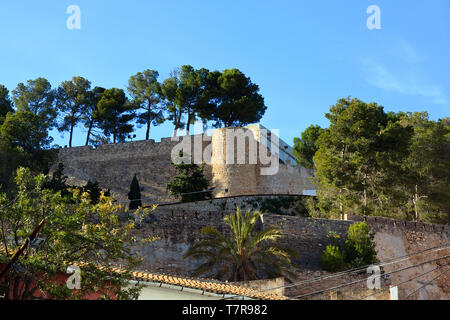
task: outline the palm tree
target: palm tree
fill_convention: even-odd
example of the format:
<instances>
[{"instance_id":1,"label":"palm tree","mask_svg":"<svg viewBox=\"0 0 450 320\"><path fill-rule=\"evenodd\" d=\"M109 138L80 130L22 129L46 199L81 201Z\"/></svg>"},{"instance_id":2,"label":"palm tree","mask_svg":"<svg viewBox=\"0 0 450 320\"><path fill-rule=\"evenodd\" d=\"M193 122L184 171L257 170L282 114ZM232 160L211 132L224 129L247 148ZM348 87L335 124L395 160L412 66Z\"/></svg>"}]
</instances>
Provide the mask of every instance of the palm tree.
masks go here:
<instances>
[{"instance_id":1,"label":"palm tree","mask_svg":"<svg viewBox=\"0 0 450 320\"><path fill-rule=\"evenodd\" d=\"M283 237L282 231L274 227L264 229L259 231L254 229L262 215L261 211L252 211L247 210L244 214L238 206L236 212L225 217L224 221L228 226L231 232L231 237L227 237L212 227L205 227L200 230L202 234L208 236L208 239L201 241L193 245L184 256L184 258L206 259L206 262L200 265L194 272L193 276L198 276L205 273L215 272L215 277L226 279L230 281L245 281L258 279L266 277L276 277L284 274L291 274L287 269L295 264L291 261L291 256L297 256L296 252L290 249L284 249L275 244L275 240Z\"/></svg>"}]
</instances>

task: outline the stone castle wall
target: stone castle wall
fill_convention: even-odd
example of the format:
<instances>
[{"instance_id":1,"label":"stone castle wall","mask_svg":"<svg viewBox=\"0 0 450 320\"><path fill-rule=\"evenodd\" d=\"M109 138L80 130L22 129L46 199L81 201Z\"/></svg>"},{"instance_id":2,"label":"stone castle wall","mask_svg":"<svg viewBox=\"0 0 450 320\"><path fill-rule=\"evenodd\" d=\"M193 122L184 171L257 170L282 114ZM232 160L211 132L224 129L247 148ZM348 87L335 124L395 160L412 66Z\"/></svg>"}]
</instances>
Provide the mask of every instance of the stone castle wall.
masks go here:
<instances>
[{"instance_id":1,"label":"stone castle wall","mask_svg":"<svg viewBox=\"0 0 450 320\"><path fill-rule=\"evenodd\" d=\"M203 239L199 229L210 225L221 232L227 233L227 228L222 219L228 212L170 209L162 207L156 210L138 232L142 236L159 236L159 240L150 243L141 251L145 257L145 268L150 271L179 274L185 276L190 276L192 271L201 261L192 259L182 259L185 253L191 245ZM348 227L356 221L333 220L263 214L264 226L278 226L286 236L279 244L283 246L292 248L300 254L296 261L299 265L298 269L299 279L308 279L326 274L318 266L322 250L331 242L327 236L330 230L341 236L337 243L342 243L346 236ZM448 244L450 230L448 226L406 223L396 220L376 218L370 218L366 221L371 231L375 232L375 238L379 260L384 261L415 253L436 246ZM392 274L388 279L394 285L440 266L444 267L448 260L442 258L449 253L449 248L445 250L425 253L420 255L413 255L403 261L384 266L385 273L428 260L438 258L442 260L402 272ZM336 278L311 284L307 287L300 286L289 289L289 295L293 296L344 284L359 279L365 279L367 275L348 275L340 278ZM421 290L413 299L450 299L449 280L448 275L438 279L435 283ZM423 281L431 279L443 270L437 271L407 283L399 285L399 298L401 299L422 285ZM363 290L361 296L365 295L365 282L361 282L357 285L349 286L348 290ZM345 288L339 292L349 292ZM360 217L354 217L355 220L361 220Z\"/></svg>"},{"instance_id":2,"label":"stone castle wall","mask_svg":"<svg viewBox=\"0 0 450 320\"><path fill-rule=\"evenodd\" d=\"M157 241L149 243L143 250L148 268L153 271L163 271L167 273L174 273L188 275L198 262L192 259L184 261L182 257L190 245L204 238L200 233L201 228L211 226L222 232L227 232L227 228L223 221L223 217L230 211L223 212L209 211L170 209L158 208L142 226L137 235L161 237ZM264 226L278 226L286 236L279 244L283 246L295 249L299 254L298 263L305 269L317 269L321 252L329 243L327 236L329 231L334 231L341 235L345 235L352 222L348 221L321 219L306 218L268 214L263 214Z\"/></svg>"},{"instance_id":3,"label":"stone castle wall","mask_svg":"<svg viewBox=\"0 0 450 320\"><path fill-rule=\"evenodd\" d=\"M171 156L176 150L179 142L167 137L159 142L153 140L101 145L97 148L89 147L64 148L59 150L59 159L64 165L69 184L83 185L89 180L98 182L102 188L111 190L112 196L119 200L126 200L132 178L135 173L142 188L143 204L175 202L166 190L167 182L176 174L171 162ZM245 147L246 164L236 164L237 154L233 154L235 164L225 164L220 162L220 157L226 157L227 143L220 140L220 130L208 138L201 135L191 136L192 141L191 155L195 152L194 141L201 141L201 150L204 155L211 155L211 162L205 168L205 174L215 188L215 197L270 194L297 195L314 188L309 179L312 173L306 169L291 166L287 154L283 154L284 163L280 163L278 173L271 175L261 175L261 169L268 167L260 162L249 164L249 145ZM203 238L198 231L204 226L212 226L221 231L226 231L222 217L233 209L228 207L222 213L215 208L184 205L173 209L162 206L157 210L139 232L142 234L159 236L160 240L149 244L143 251L146 258L146 267L152 271L161 271L189 275L192 269L199 261L190 260L186 261L181 258L191 244ZM439 245L448 244L450 231L448 226L416 223L387 219L366 217L370 229L376 233L375 238L377 245L378 257L382 261L410 254ZM329 244L328 231L334 231L344 239L348 228L354 221L329 220L264 214L264 225L275 225L281 228L287 236L280 244L296 249L300 256L297 261L303 270L317 270L321 252ZM424 299L449 298L450 274L445 274L432 284L419 291L414 298ZM445 265L449 261L444 259L404 272L392 275L393 285ZM385 266L386 272L448 254L449 249L412 256L401 263ZM438 270L425 276L399 286L399 295L400 299L440 273ZM362 217L349 217L356 221Z\"/></svg>"},{"instance_id":4,"label":"stone castle wall","mask_svg":"<svg viewBox=\"0 0 450 320\"><path fill-rule=\"evenodd\" d=\"M407 299L433 300L438 299L450 299L450 275L448 272L444 274L427 286L426 282L434 278L447 269L450 262L450 249L448 246L450 243L450 226L446 225L432 224L376 217L349 216L350 219L358 221L366 221L369 229L375 232L375 239L380 260L388 260L407 255L412 255L403 261L385 266L385 271L388 272L404 268L430 260L437 260L434 262L428 263L416 268L412 268L405 271L391 274L391 279L393 283L406 282L398 286L398 294L400 299L405 297L422 286L426 285L425 288L421 289ZM442 245L444 248L431 251L427 251L421 254L413 254ZM412 281L406 281L412 278L417 278ZM420 275L427 272L431 272L422 276Z\"/></svg>"},{"instance_id":5,"label":"stone castle wall","mask_svg":"<svg viewBox=\"0 0 450 320\"><path fill-rule=\"evenodd\" d=\"M170 138L163 138L160 143L152 140L100 145L96 149L90 146L59 149L59 161L64 164L64 174L69 177L68 183L75 185L85 185L88 180L97 181L102 189L110 189L112 196L119 200L126 200L132 178L136 174L140 185L144 204L173 202L177 200L167 192L166 185L177 172L171 164L171 156L184 148L184 154L192 154L194 161L200 153L200 161L206 162L204 172L214 190L215 197L242 195L267 194L302 194L303 190L315 189L310 180L313 171L299 167L294 167L289 163L279 164L278 173L271 175L261 175L261 169L268 166L260 163L252 164L248 161L250 143L247 139L245 150L246 163L242 164L227 164L221 163L220 159L227 158L227 144L217 140L223 129L214 130L212 137L203 134L180 137L179 141L174 141ZM248 129L241 129L251 133L258 149L261 148L253 131ZM236 161L238 153L237 142L233 157Z\"/></svg>"},{"instance_id":6,"label":"stone castle wall","mask_svg":"<svg viewBox=\"0 0 450 320\"><path fill-rule=\"evenodd\" d=\"M259 126L251 126L239 128L240 132L235 139L229 139L229 128L223 128L215 130L212 135L212 152L211 160L213 184L218 186L216 197L264 194L286 194L301 195L306 190L316 189L310 180L314 171L301 167L293 166L290 160L286 160L287 154L282 147L276 157L266 143L260 142L261 133ZM238 148L245 145L245 148Z\"/></svg>"},{"instance_id":7,"label":"stone castle wall","mask_svg":"<svg viewBox=\"0 0 450 320\"><path fill-rule=\"evenodd\" d=\"M242 211L250 210L261 210L265 213L273 213L290 216L299 215L307 216L307 211L304 205L304 199L310 196L287 195L281 194L272 195L268 194L264 195L247 195L217 198L191 202L181 202L159 205L157 210L175 210L198 211L209 211L216 212L224 211L231 212L235 211L238 206Z\"/></svg>"},{"instance_id":8,"label":"stone castle wall","mask_svg":"<svg viewBox=\"0 0 450 320\"><path fill-rule=\"evenodd\" d=\"M110 189L113 197L119 200L126 200L130 185L135 173L142 189L141 195L146 198L144 202L158 202L167 201L166 183L176 173L170 161L171 151L176 144L169 137L157 143L153 140L101 145L94 149L92 146L59 149L59 161L64 164L64 174L68 176L68 184L83 185L89 180L98 182L103 189Z\"/></svg>"}]
</instances>

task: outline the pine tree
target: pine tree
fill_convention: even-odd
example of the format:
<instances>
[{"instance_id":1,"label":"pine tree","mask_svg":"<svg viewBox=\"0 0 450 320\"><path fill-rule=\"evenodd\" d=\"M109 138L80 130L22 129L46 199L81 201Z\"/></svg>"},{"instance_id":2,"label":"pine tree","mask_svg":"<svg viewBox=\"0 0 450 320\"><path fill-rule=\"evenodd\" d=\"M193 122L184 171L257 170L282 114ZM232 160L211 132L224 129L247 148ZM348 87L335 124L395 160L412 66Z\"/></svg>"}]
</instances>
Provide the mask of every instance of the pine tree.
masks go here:
<instances>
[{"instance_id":1,"label":"pine tree","mask_svg":"<svg viewBox=\"0 0 450 320\"><path fill-rule=\"evenodd\" d=\"M9 112L14 113L13 104L9 96L9 92L7 88L4 86L0 84L0 126L3 122L5 117L8 113Z\"/></svg>"},{"instance_id":2,"label":"pine tree","mask_svg":"<svg viewBox=\"0 0 450 320\"><path fill-rule=\"evenodd\" d=\"M132 181L130 185L130 191L128 194L128 199L130 200L129 209L132 210L139 209L137 208L142 207L141 196L139 183L137 179L137 178L135 173Z\"/></svg>"},{"instance_id":3,"label":"pine tree","mask_svg":"<svg viewBox=\"0 0 450 320\"><path fill-rule=\"evenodd\" d=\"M186 202L210 199L212 196L210 191L206 191L209 186L209 181L204 177L203 171L205 164L200 165L187 163L187 165L183 162L179 164L172 163L177 171L177 175L167 184L167 188L172 195L177 196L181 196L181 201ZM180 153L180 157L182 157L182 153Z\"/></svg>"},{"instance_id":4,"label":"pine tree","mask_svg":"<svg viewBox=\"0 0 450 320\"><path fill-rule=\"evenodd\" d=\"M130 122L135 118L134 107L128 100L123 89L112 88L104 91L101 95L101 97L97 104L96 117L100 124L99 126L106 137L112 136L113 143L124 142L129 133L133 132L133 124Z\"/></svg>"},{"instance_id":5,"label":"pine tree","mask_svg":"<svg viewBox=\"0 0 450 320\"><path fill-rule=\"evenodd\" d=\"M408 147L412 133L412 128L408 126L402 127L398 121L398 117L393 114L384 112L384 108L374 103L366 103L357 99L348 98L340 99L326 115L330 123L330 127L321 134L315 144L318 149L313 158L316 167L315 178L320 208L334 217L348 213L367 215L395 215L392 209L401 207L402 195L395 192L395 186L402 184L403 172L400 165L408 155Z\"/></svg>"},{"instance_id":6,"label":"pine tree","mask_svg":"<svg viewBox=\"0 0 450 320\"><path fill-rule=\"evenodd\" d=\"M303 166L307 168L313 169L314 167L313 158L318 148L316 143L321 133L326 131L317 125L311 125L301 134L301 138L294 137L294 141L293 154L296 158L297 164Z\"/></svg>"}]
</instances>

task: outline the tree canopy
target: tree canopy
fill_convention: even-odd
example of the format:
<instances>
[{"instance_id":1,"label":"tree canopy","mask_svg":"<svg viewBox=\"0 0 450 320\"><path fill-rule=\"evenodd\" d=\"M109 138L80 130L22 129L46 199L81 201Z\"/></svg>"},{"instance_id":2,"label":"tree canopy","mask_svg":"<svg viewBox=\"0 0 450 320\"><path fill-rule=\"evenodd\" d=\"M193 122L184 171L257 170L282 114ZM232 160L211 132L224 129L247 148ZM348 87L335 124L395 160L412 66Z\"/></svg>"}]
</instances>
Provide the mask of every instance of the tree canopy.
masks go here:
<instances>
[{"instance_id":1,"label":"tree canopy","mask_svg":"<svg viewBox=\"0 0 450 320\"><path fill-rule=\"evenodd\" d=\"M9 91L5 86L1 85L0 86L0 125L3 123L4 119L9 112L14 112L13 105L11 100L9 96Z\"/></svg>"},{"instance_id":2,"label":"tree canopy","mask_svg":"<svg viewBox=\"0 0 450 320\"><path fill-rule=\"evenodd\" d=\"M259 87L240 71L236 69L227 69L222 72L216 71L210 71L204 68L196 69L189 65L185 65L173 72L170 77L163 82L161 88L169 114L169 118L175 125L175 135L178 129L186 128L189 134L189 125L199 118L205 122L212 121L215 127L228 126L241 126L257 122L261 119L267 108L264 104L264 99L259 93ZM186 121L183 123L183 115L186 115Z\"/></svg>"},{"instance_id":3,"label":"tree canopy","mask_svg":"<svg viewBox=\"0 0 450 320\"><path fill-rule=\"evenodd\" d=\"M194 123L198 116L203 116L205 108L208 103L207 91L208 89L206 79L210 71L204 68L196 70L191 65L184 65L179 69L174 70L169 78L164 81L161 88L164 97L166 101L167 110L169 111L169 118L175 125L175 135L177 130L186 127L188 135L190 131L190 125ZM186 115L186 122L183 122L183 115Z\"/></svg>"},{"instance_id":4,"label":"tree canopy","mask_svg":"<svg viewBox=\"0 0 450 320\"><path fill-rule=\"evenodd\" d=\"M123 224L118 219L117 213L121 211L121 207L113 205L112 199L101 195L98 204L92 204L87 194L75 190L71 196L62 196L60 192L55 192L45 188L48 178L41 174L34 177L27 168L19 168L15 179L17 194L12 200L4 194L0 194L0 206L3 212L0 217L1 239L0 262L4 264L11 258L11 252L16 252L22 244L23 239L29 236L44 218L45 223L38 236L45 240L38 249L28 246L14 266L0 284L7 287L6 299L32 299L42 297L57 299L81 299L94 294L100 299L136 299L141 286L129 287L130 271L135 270L142 260L133 249L142 242L135 239L132 233L135 225L134 221ZM80 266L82 283L79 290L70 290L64 281L58 281L58 274L65 274L69 266ZM113 268L120 262L123 273L114 272Z\"/></svg>"},{"instance_id":5,"label":"tree canopy","mask_svg":"<svg viewBox=\"0 0 450 320\"><path fill-rule=\"evenodd\" d=\"M89 92L91 84L88 80L82 77L73 77L71 81L63 81L56 91L56 108L62 119L61 123L57 126L59 131L69 131L69 147L72 147L72 139L74 127L80 122L81 116L84 112L84 110L88 104Z\"/></svg>"},{"instance_id":6,"label":"tree canopy","mask_svg":"<svg viewBox=\"0 0 450 320\"><path fill-rule=\"evenodd\" d=\"M57 112L53 104L55 97L55 93L47 79L43 78L38 78L34 80L28 80L26 84L20 82L12 92L14 104L18 112L19 111L26 111L40 117L50 129L54 127L57 114Z\"/></svg>"},{"instance_id":7,"label":"tree canopy","mask_svg":"<svg viewBox=\"0 0 450 320\"><path fill-rule=\"evenodd\" d=\"M297 164L311 169L314 167L313 158L318 149L316 143L321 133L325 131L319 126L315 125L311 125L301 134L301 138L294 137L294 141L293 154L297 160Z\"/></svg>"},{"instance_id":8,"label":"tree canopy","mask_svg":"<svg viewBox=\"0 0 450 320\"><path fill-rule=\"evenodd\" d=\"M91 135L95 130L100 128L102 120L98 107L98 103L100 100L103 93L106 89L101 87L96 87L91 90L87 92L87 97L85 106L82 110L81 121L86 129L87 127L87 132L85 145L87 146L91 140Z\"/></svg>"},{"instance_id":9,"label":"tree canopy","mask_svg":"<svg viewBox=\"0 0 450 320\"><path fill-rule=\"evenodd\" d=\"M136 109L144 110L136 116L137 123L146 126L146 133L145 140L149 139L151 125L155 126L161 124L164 120L164 110L165 112L164 104L161 104L161 91L160 84L158 81L159 74L156 70L146 70L139 72L135 75L131 76L128 82L128 87L127 89L132 99L132 103Z\"/></svg>"},{"instance_id":10,"label":"tree canopy","mask_svg":"<svg viewBox=\"0 0 450 320\"><path fill-rule=\"evenodd\" d=\"M448 221L450 212L447 194L449 182L449 127L446 121L430 121L427 113L386 113L383 107L373 103L366 103L355 98L347 98L339 99L326 115L331 124L317 136L318 128L310 127L303 133L301 139L296 139L295 153L300 163L315 165L314 181L317 187L317 207L323 216L331 217L347 214L378 215L415 220L439 222ZM311 148L312 140L315 150Z\"/></svg>"},{"instance_id":11,"label":"tree canopy","mask_svg":"<svg viewBox=\"0 0 450 320\"><path fill-rule=\"evenodd\" d=\"M134 130L134 125L146 127L145 139L149 140L151 126L157 126L168 120L174 124L174 136L181 129L186 129L188 135L192 124L197 120L202 120L205 126L209 123L215 127L226 126L240 126L259 121L266 110L263 97L259 93L259 87L237 69L229 69L222 71L210 71L204 68L197 69L189 65L182 65L160 82L158 70L146 69L130 77L126 89L128 96L122 88L105 88L98 86L91 89L91 82L84 77L76 76L53 89L49 81L41 77L18 84L10 97L8 89L0 84L0 126L8 113L29 112L41 119L41 127L50 131L56 128L62 133L68 133L68 146L72 148L74 133L80 122L87 131L85 145L109 143L112 136L112 143L125 141Z\"/></svg>"},{"instance_id":12,"label":"tree canopy","mask_svg":"<svg viewBox=\"0 0 450 320\"><path fill-rule=\"evenodd\" d=\"M112 135L113 139L113 143L126 141L127 135L133 131L133 127L131 123L135 116L134 111L134 106L130 104L123 90L116 88L108 89L103 92L97 105L98 111L98 115L102 121L100 126L106 136Z\"/></svg>"},{"instance_id":13,"label":"tree canopy","mask_svg":"<svg viewBox=\"0 0 450 320\"><path fill-rule=\"evenodd\" d=\"M267 108L264 103L264 99L259 93L259 89L258 85L254 84L249 77L245 76L239 69L226 69L220 75L216 74L217 78L216 89L213 98L216 104L216 108L214 114L214 119L216 122L216 126L223 126L227 127L234 126L241 126L257 122L262 118Z\"/></svg>"},{"instance_id":14,"label":"tree canopy","mask_svg":"<svg viewBox=\"0 0 450 320\"><path fill-rule=\"evenodd\" d=\"M23 151L31 154L35 154L42 150L48 149L53 139L48 133L48 128L42 118L28 111L20 111L14 114L9 113L6 117L4 122L0 129L0 134L5 138L9 140L13 146L18 147Z\"/></svg>"}]
</instances>

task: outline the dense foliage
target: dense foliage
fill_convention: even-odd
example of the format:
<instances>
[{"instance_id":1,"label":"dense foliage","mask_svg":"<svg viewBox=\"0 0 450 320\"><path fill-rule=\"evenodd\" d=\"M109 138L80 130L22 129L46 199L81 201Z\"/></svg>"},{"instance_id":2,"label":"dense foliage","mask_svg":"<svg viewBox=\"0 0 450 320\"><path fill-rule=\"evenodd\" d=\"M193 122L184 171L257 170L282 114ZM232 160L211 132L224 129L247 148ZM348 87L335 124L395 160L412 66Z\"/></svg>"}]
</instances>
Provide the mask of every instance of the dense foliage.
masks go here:
<instances>
[{"instance_id":1,"label":"dense foliage","mask_svg":"<svg viewBox=\"0 0 450 320\"><path fill-rule=\"evenodd\" d=\"M186 161L182 161L178 164L172 163L175 168L177 173L167 185L167 189L169 193L177 197L181 197L181 202L188 202L209 199L212 197L211 191L208 189L209 185L209 181L204 175L203 171L204 171L205 164L199 165ZM180 151L180 159L183 159L183 155Z\"/></svg>"},{"instance_id":2,"label":"dense foliage","mask_svg":"<svg viewBox=\"0 0 450 320\"><path fill-rule=\"evenodd\" d=\"M319 263L320 267L325 270L331 272L336 272L341 271L346 269L345 259L342 250L337 246L329 244L326 248L322 253Z\"/></svg>"},{"instance_id":3,"label":"dense foliage","mask_svg":"<svg viewBox=\"0 0 450 320\"><path fill-rule=\"evenodd\" d=\"M76 128L82 126L87 130L85 145L96 145L114 142L123 142L132 138L136 126L146 126L146 139L149 139L151 126L159 125L168 120L174 124L176 134L178 129L186 128L189 135L190 126L197 119L216 127L223 125L230 126L239 126L259 121L266 111L263 98L259 93L259 87L239 70L210 71L204 68L195 69L187 64L173 71L167 79L159 81L159 73L154 70L145 70L130 77L125 91L119 88L105 88L98 86L93 87L88 79L78 76L63 82L54 89L48 80L41 77L18 84L11 94L7 88L0 83L0 190L10 192L9 188L13 188L12 175L19 166L29 167L36 173L47 173L57 153L50 150L57 148L49 131L56 129L63 133L68 133L68 146L72 147Z\"/></svg>"},{"instance_id":4,"label":"dense foliage","mask_svg":"<svg viewBox=\"0 0 450 320\"><path fill-rule=\"evenodd\" d=\"M294 137L294 141L293 154L296 158L298 164L304 167L312 169L314 167L313 158L318 149L316 143L319 137L324 130L318 126L311 125L301 134L301 138Z\"/></svg>"},{"instance_id":5,"label":"dense foliage","mask_svg":"<svg viewBox=\"0 0 450 320\"><path fill-rule=\"evenodd\" d=\"M281 230L275 227L258 229L262 213L258 211L250 211L242 212L238 206L236 212L223 218L230 231L230 235L221 232L211 227L205 227L200 232L209 239L195 243L185 254L184 259L189 257L205 260L194 272L194 276L205 274L212 274L217 278L230 281L244 281L276 277L282 275L290 275L289 267L293 266L292 257L296 257L296 253L292 250L279 247L274 241L283 237Z\"/></svg>"},{"instance_id":6,"label":"dense foliage","mask_svg":"<svg viewBox=\"0 0 450 320\"><path fill-rule=\"evenodd\" d=\"M5 86L1 85L0 86L0 125L3 124L4 119L7 114L14 111L12 102L9 96L9 91Z\"/></svg>"},{"instance_id":7,"label":"dense foliage","mask_svg":"<svg viewBox=\"0 0 450 320\"><path fill-rule=\"evenodd\" d=\"M60 192L62 196L67 196L71 197L76 189L80 193L86 193L89 197L91 203L96 204L98 203L102 194L107 197L110 197L110 190L102 190L99 186L97 181L93 182L89 180L88 181L85 186L73 186L66 183L68 177L64 175L64 167L63 163L59 162L57 168L45 183L44 188L48 189L54 192Z\"/></svg>"},{"instance_id":8,"label":"dense foliage","mask_svg":"<svg viewBox=\"0 0 450 320\"><path fill-rule=\"evenodd\" d=\"M15 177L16 193L12 199L4 193L0 193L0 226L1 230L0 247L0 263L5 264L11 259L11 253L16 251L44 218L45 223L38 236L45 241L37 248L28 246L8 274L1 281L0 287L7 288L6 299L31 299L35 297L61 299L81 299L95 293L98 298L115 298L124 299L137 298L139 287L129 286L130 271L138 267L141 260L136 254L134 249L142 242L133 236L135 222L119 222L118 214L122 208L113 204L113 200L101 194L96 205L91 202L87 193L82 193L76 188L70 196L64 196L45 187L49 181L48 177L41 174L33 177L29 169L19 168ZM64 281L58 281L58 275L65 274L69 265L79 266L81 270L81 287L78 291L69 289ZM120 263L124 273L119 273L111 269ZM145 211L141 218L150 212Z\"/></svg>"},{"instance_id":9,"label":"dense foliage","mask_svg":"<svg viewBox=\"0 0 450 320\"><path fill-rule=\"evenodd\" d=\"M421 221L449 223L450 219L450 198L448 194L450 183L450 127L447 118L432 122L426 112L420 113L386 113L383 107L373 103L366 103L356 99L345 98L339 100L325 116L330 122L330 126L324 130L317 127L309 127L302 135L301 139L296 138L294 152L300 165L315 168L314 182L317 187L317 203L310 211L310 215L330 218L348 214L377 215Z\"/></svg>"},{"instance_id":10,"label":"dense foliage","mask_svg":"<svg viewBox=\"0 0 450 320\"><path fill-rule=\"evenodd\" d=\"M339 245L330 240L330 243L322 253L319 264L324 270L332 272L341 271L349 269L357 268L374 264L378 262L374 239L374 233L370 232L365 222L361 222L359 223L354 223L349 227L347 237L343 245ZM330 238L334 238L337 236L332 234L331 233Z\"/></svg>"},{"instance_id":11,"label":"dense foliage","mask_svg":"<svg viewBox=\"0 0 450 320\"><path fill-rule=\"evenodd\" d=\"M345 260L348 266L352 268L356 268L362 266L370 265L377 262L377 251L376 253L374 238L375 234L372 232L370 232L365 222L353 223L349 228L347 236L344 246L344 250Z\"/></svg>"}]
</instances>

